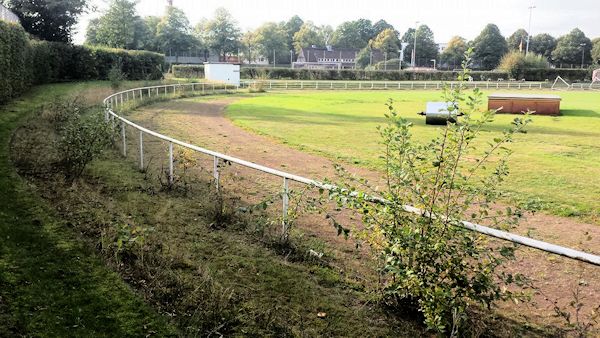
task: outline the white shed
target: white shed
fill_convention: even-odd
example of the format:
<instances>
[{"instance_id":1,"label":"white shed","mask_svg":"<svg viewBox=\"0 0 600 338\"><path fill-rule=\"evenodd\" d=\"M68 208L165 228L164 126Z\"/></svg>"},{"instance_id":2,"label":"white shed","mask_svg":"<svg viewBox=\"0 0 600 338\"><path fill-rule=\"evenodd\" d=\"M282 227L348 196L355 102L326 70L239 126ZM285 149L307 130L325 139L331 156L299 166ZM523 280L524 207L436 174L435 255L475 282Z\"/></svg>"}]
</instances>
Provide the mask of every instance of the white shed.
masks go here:
<instances>
[{"instance_id":1,"label":"white shed","mask_svg":"<svg viewBox=\"0 0 600 338\"><path fill-rule=\"evenodd\" d=\"M205 63L204 74L205 72L205 79L212 81L216 81L238 86L240 85L240 64L222 63Z\"/></svg>"}]
</instances>

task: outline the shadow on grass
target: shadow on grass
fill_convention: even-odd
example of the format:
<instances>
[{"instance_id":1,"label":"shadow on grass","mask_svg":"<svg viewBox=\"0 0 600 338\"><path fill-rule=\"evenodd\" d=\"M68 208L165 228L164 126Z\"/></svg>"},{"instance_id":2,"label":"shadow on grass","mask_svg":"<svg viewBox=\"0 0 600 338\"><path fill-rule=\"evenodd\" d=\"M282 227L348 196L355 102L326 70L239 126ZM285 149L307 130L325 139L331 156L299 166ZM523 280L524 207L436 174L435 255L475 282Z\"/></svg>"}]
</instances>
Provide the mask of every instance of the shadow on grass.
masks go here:
<instances>
[{"instance_id":1,"label":"shadow on grass","mask_svg":"<svg viewBox=\"0 0 600 338\"><path fill-rule=\"evenodd\" d=\"M592 110L577 110L571 109L573 110L561 110L561 116L579 117L583 117L600 118L600 113Z\"/></svg>"}]
</instances>

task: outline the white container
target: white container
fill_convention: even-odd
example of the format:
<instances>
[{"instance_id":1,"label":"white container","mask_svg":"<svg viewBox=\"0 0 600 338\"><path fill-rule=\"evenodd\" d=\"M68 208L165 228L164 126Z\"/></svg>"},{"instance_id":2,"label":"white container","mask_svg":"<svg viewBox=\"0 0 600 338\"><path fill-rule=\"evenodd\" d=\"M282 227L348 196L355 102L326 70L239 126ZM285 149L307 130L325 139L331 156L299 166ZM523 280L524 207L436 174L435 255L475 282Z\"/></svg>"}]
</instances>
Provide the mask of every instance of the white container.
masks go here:
<instances>
[{"instance_id":1,"label":"white container","mask_svg":"<svg viewBox=\"0 0 600 338\"><path fill-rule=\"evenodd\" d=\"M240 64L222 63L205 63L204 74L205 72L205 79L211 81L220 82L232 85L239 86L240 84Z\"/></svg>"}]
</instances>

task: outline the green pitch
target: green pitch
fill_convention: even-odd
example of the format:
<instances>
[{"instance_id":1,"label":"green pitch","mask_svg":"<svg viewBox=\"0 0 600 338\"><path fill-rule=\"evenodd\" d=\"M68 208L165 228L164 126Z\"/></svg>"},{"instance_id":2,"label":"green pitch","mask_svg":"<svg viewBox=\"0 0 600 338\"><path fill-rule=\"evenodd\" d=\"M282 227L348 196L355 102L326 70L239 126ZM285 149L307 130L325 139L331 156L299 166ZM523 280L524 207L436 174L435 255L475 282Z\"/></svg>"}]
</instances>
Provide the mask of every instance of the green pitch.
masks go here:
<instances>
[{"instance_id":1,"label":"green pitch","mask_svg":"<svg viewBox=\"0 0 600 338\"><path fill-rule=\"evenodd\" d=\"M239 126L277 139L292 146L350 163L376 168L382 168L380 139L376 127L385 123L386 101L391 97L395 102L395 106L402 115L414 123L413 133L417 140L428 141L439 131L439 127L425 125L423 117L416 114L425 109L426 101L441 101L441 91L304 91L297 92L272 93L241 99L227 108L227 115ZM562 117L534 116L527 134L519 136L513 147L515 152L510 162L511 174L504 187L516 201L525 201L534 198L542 202L545 209L560 215L577 215L600 224L600 92L539 92L526 91L526 93L552 93L562 96ZM492 138L508 126L514 117L510 115L497 115L496 119L487 129L484 138Z\"/></svg>"}]
</instances>

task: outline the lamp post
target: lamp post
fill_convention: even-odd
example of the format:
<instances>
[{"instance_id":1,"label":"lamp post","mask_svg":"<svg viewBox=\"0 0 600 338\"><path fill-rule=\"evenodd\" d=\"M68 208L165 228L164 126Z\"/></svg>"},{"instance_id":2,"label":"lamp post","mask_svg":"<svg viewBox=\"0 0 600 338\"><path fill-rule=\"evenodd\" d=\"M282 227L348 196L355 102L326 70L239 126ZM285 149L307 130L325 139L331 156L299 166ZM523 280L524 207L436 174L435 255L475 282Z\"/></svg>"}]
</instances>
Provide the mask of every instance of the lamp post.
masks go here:
<instances>
[{"instance_id":1,"label":"lamp post","mask_svg":"<svg viewBox=\"0 0 600 338\"><path fill-rule=\"evenodd\" d=\"M405 48L410 44L407 42L401 42L401 49L400 51L399 70L402 70L402 62L404 58L404 52Z\"/></svg>"},{"instance_id":2,"label":"lamp post","mask_svg":"<svg viewBox=\"0 0 600 338\"><path fill-rule=\"evenodd\" d=\"M290 67L293 68L293 50L290 50Z\"/></svg>"},{"instance_id":3,"label":"lamp post","mask_svg":"<svg viewBox=\"0 0 600 338\"><path fill-rule=\"evenodd\" d=\"M536 7L532 5L533 6L528 7L530 13L529 14L529 26L527 34L526 49L526 55L528 55L530 40L531 32L531 28L532 12Z\"/></svg>"},{"instance_id":4,"label":"lamp post","mask_svg":"<svg viewBox=\"0 0 600 338\"><path fill-rule=\"evenodd\" d=\"M430 61L434 62L433 63L433 68L435 71L436 67L436 59L431 59Z\"/></svg>"},{"instance_id":5,"label":"lamp post","mask_svg":"<svg viewBox=\"0 0 600 338\"><path fill-rule=\"evenodd\" d=\"M581 67L583 70L584 66L584 62L585 48L586 44L585 43L581 43L583 44L580 44L580 46L582 50L582 58Z\"/></svg>"},{"instance_id":6,"label":"lamp post","mask_svg":"<svg viewBox=\"0 0 600 338\"><path fill-rule=\"evenodd\" d=\"M411 62L411 66L414 68L416 65L416 52L417 36L417 32L419 21L416 21L415 25L414 38L414 44L412 54Z\"/></svg>"}]
</instances>

